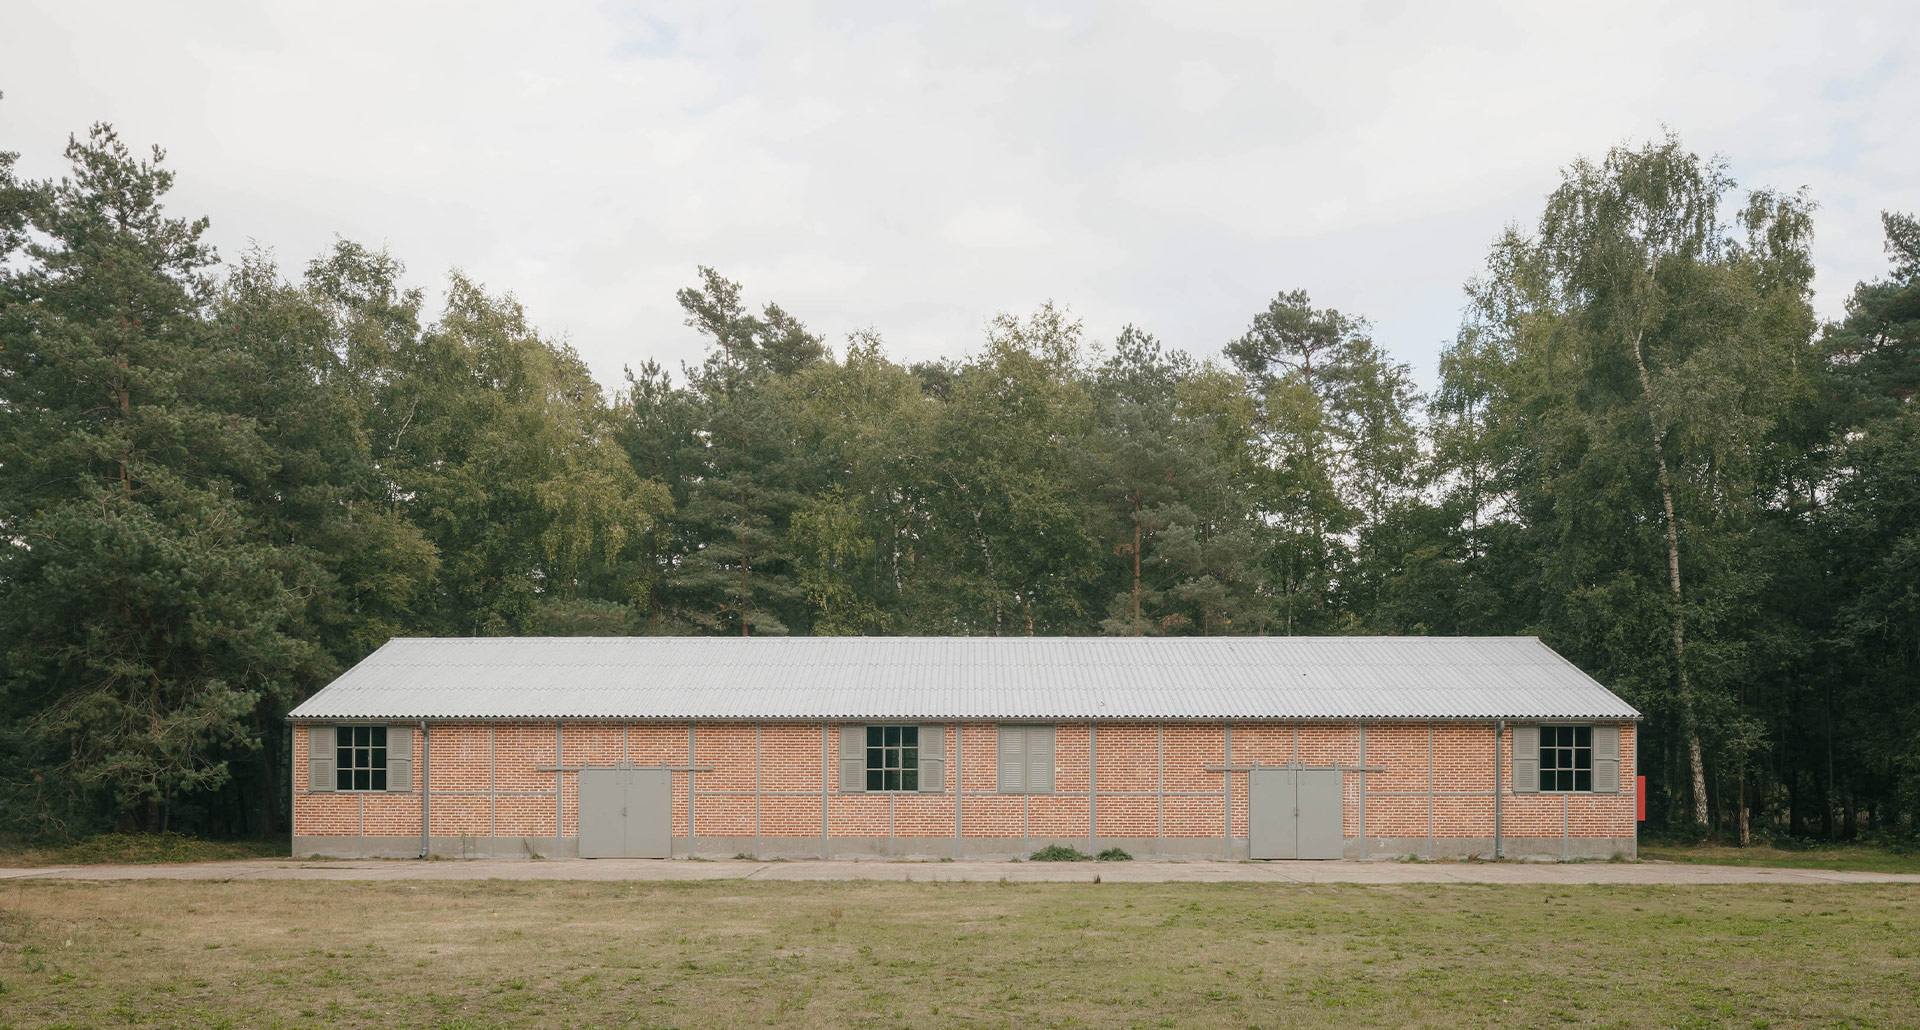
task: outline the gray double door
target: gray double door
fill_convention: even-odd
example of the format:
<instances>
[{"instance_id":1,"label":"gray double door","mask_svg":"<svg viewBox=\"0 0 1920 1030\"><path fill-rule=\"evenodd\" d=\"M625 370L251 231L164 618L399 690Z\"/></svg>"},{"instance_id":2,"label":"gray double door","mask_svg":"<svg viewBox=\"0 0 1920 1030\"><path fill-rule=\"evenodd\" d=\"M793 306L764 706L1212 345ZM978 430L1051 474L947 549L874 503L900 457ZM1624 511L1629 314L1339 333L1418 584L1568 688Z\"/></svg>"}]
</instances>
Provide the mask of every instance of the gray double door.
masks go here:
<instances>
[{"instance_id":1,"label":"gray double door","mask_svg":"<svg viewBox=\"0 0 1920 1030\"><path fill-rule=\"evenodd\" d=\"M669 769L617 766L582 768L579 775L579 855L584 858L671 858L672 834L672 793Z\"/></svg>"},{"instance_id":2,"label":"gray double door","mask_svg":"<svg viewBox=\"0 0 1920 1030\"><path fill-rule=\"evenodd\" d=\"M1249 774L1249 856L1254 859L1340 859L1344 855L1342 773L1336 768L1256 767Z\"/></svg>"}]
</instances>

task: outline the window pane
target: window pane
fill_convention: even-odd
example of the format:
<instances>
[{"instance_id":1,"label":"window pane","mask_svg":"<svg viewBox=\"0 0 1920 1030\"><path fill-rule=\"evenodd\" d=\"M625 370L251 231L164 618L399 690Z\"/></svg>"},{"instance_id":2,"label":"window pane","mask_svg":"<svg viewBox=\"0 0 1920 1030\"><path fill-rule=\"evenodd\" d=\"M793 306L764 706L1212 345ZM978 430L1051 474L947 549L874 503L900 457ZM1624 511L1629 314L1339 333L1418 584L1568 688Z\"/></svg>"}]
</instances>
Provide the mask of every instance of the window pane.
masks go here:
<instances>
[{"instance_id":1,"label":"window pane","mask_svg":"<svg viewBox=\"0 0 1920 1030\"><path fill-rule=\"evenodd\" d=\"M1575 752L1575 763L1574 768L1581 770L1586 770L1591 768L1591 760L1592 756L1591 749L1580 749Z\"/></svg>"},{"instance_id":2,"label":"window pane","mask_svg":"<svg viewBox=\"0 0 1920 1030\"><path fill-rule=\"evenodd\" d=\"M1563 771L1559 773L1560 785L1559 790L1566 791L1573 789L1573 773L1570 771Z\"/></svg>"},{"instance_id":3,"label":"window pane","mask_svg":"<svg viewBox=\"0 0 1920 1030\"><path fill-rule=\"evenodd\" d=\"M902 789L906 791L918 791L918 785L917 772L909 770L902 773Z\"/></svg>"},{"instance_id":4,"label":"window pane","mask_svg":"<svg viewBox=\"0 0 1920 1030\"><path fill-rule=\"evenodd\" d=\"M877 726L867 727L867 744L869 748L880 747L883 743L882 732L882 728Z\"/></svg>"},{"instance_id":5,"label":"window pane","mask_svg":"<svg viewBox=\"0 0 1920 1030\"><path fill-rule=\"evenodd\" d=\"M371 728L364 726L354 727L354 739L356 747L364 747L369 745Z\"/></svg>"},{"instance_id":6,"label":"window pane","mask_svg":"<svg viewBox=\"0 0 1920 1030\"><path fill-rule=\"evenodd\" d=\"M354 768L370 768L372 763L370 749L364 748L356 748L354 754Z\"/></svg>"},{"instance_id":7,"label":"window pane","mask_svg":"<svg viewBox=\"0 0 1920 1030\"><path fill-rule=\"evenodd\" d=\"M370 760L370 767L382 770L386 769L386 748L377 748L372 750Z\"/></svg>"},{"instance_id":8,"label":"window pane","mask_svg":"<svg viewBox=\"0 0 1920 1030\"><path fill-rule=\"evenodd\" d=\"M1575 774L1575 785L1574 789L1578 791L1592 791L1591 775L1591 771L1580 771Z\"/></svg>"},{"instance_id":9,"label":"window pane","mask_svg":"<svg viewBox=\"0 0 1920 1030\"><path fill-rule=\"evenodd\" d=\"M344 791L352 789L352 779L353 775L350 769L341 768L337 771L336 778L336 789Z\"/></svg>"},{"instance_id":10,"label":"window pane","mask_svg":"<svg viewBox=\"0 0 1920 1030\"><path fill-rule=\"evenodd\" d=\"M1581 747L1589 747L1591 744L1591 727L1576 727L1574 733L1575 745Z\"/></svg>"},{"instance_id":11,"label":"window pane","mask_svg":"<svg viewBox=\"0 0 1920 1030\"><path fill-rule=\"evenodd\" d=\"M370 771L363 769L359 769L354 771L353 775L354 789L359 790L365 790L370 789Z\"/></svg>"},{"instance_id":12,"label":"window pane","mask_svg":"<svg viewBox=\"0 0 1920 1030\"><path fill-rule=\"evenodd\" d=\"M350 727L336 727L336 746L345 747L350 747L352 743L352 732Z\"/></svg>"},{"instance_id":13,"label":"window pane","mask_svg":"<svg viewBox=\"0 0 1920 1030\"><path fill-rule=\"evenodd\" d=\"M387 773L383 770L377 770L371 773L371 789L377 791L383 791L387 789Z\"/></svg>"},{"instance_id":14,"label":"window pane","mask_svg":"<svg viewBox=\"0 0 1920 1030\"><path fill-rule=\"evenodd\" d=\"M884 754L883 749L877 746L872 746L867 749L866 756L866 768L871 769L878 769L884 767Z\"/></svg>"},{"instance_id":15,"label":"window pane","mask_svg":"<svg viewBox=\"0 0 1920 1030\"><path fill-rule=\"evenodd\" d=\"M885 783L884 790L895 791L900 790L900 773L896 770L889 770L884 773Z\"/></svg>"},{"instance_id":16,"label":"window pane","mask_svg":"<svg viewBox=\"0 0 1920 1030\"><path fill-rule=\"evenodd\" d=\"M900 743L900 732L901 728L897 726L884 727L885 733L884 743L889 747L897 747Z\"/></svg>"},{"instance_id":17,"label":"window pane","mask_svg":"<svg viewBox=\"0 0 1920 1030\"><path fill-rule=\"evenodd\" d=\"M383 726L371 727L371 745L377 747L384 747L386 744L387 727Z\"/></svg>"},{"instance_id":18,"label":"window pane","mask_svg":"<svg viewBox=\"0 0 1920 1030\"><path fill-rule=\"evenodd\" d=\"M906 746L917 746L917 738L918 726L908 726L902 728L902 743Z\"/></svg>"},{"instance_id":19,"label":"window pane","mask_svg":"<svg viewBox=\"0 0 1920 1030\"><path fill-rule=\"evenodd\" d=\"M903 769L917 769L917 747L913 747L909 746L902 749L900 757L900 767Z\"/></svg>"},{"instance_id":20,"label":"window pane","mask_svg":"<svg viewBox=\"0 0 1920 1030\"><path fill-rule=\"evenodd\" d=\"M1544 791L1550 791L1554 789L1555 778L1555 774L1551 772L1543 770L1540 774L1539 790Z\"/></svg>"},{"instance_id":21,"label":"window pane","mask_svg":"<svg viewBox=\"0 0 1920 1030\"><path fill-rule=\"evenodd\" d=\"M870 791L877 791L882 789L883 785L883 773L877 769L872 769L867 772L866 789Z\"/></svg>"},{"instance_id":22,"label":"window pane","mask_svg":"<svg viewBox=\"0 0 1920 1030\"><path fill-rule=\"evenodd\" d=\"M345 770L349 769L353 766L352 755L353 753L351 747L342 747L337 749L336 754L336 765L337 769Z\"/></svg>"},{"instance_id":23,"label":"window pane","mask_svg":"<svg viewBox=\"0 0 1920 1030\"><path fill-rule=\"evenodd\" d=\"M1569 748L1564 748L1560 750L1557 768L1562 769L1571 769L1573 766L1573 751Z\"/></svg>"}]
</instances>

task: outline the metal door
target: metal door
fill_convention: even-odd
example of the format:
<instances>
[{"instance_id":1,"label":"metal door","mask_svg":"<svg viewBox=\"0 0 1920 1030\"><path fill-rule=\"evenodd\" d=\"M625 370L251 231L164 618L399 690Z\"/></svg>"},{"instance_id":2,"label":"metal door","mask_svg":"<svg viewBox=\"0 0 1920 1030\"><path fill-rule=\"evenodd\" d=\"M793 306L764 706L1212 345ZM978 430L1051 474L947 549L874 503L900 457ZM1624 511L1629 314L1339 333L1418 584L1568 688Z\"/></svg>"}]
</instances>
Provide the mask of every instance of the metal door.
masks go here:
<instances>
[{"instance_id":1,"label":"metal door","mask_svg":"<svg viewBox=\"0 0 1920 1030\"><path fill-rule=\"evenodd\" d=\"M1295 807L1295 771L1287 768L1254 768L1249 773L1249 857L1255 859L1293 859L1297 849Z\"/></svg>"},{"instance_id":2,"label":"metal door","mask_svg":"<svg viewBox=\"0 0 1920 1030\"><path fill-rule=\"evenodd\" d=\"M1256 859L1341 859L1344 851L1341 771L1331 768L1259 768L1249 772L1249 857Z\"/></svg>"},{"instance_id":3,"label":"metal door","mask_svg":"<svg viewBox=\"0 0 1920 1030\"><path fill-rule=\"evenodd\" d=\"M1344 855L1343 816L1343 774L1337 769L1298 769L1296 827L1297 857L1301 859L1341 859Z\"/></svg>"},{"instance_id":4,"label":"metal door","mask_svg":"<svg viewBox=\"0 0 1920 1030\"><path fill-rule=\"evenodd\" d=\"M580 770L579 813L579 854L586 858L662 858L671 857L671 782L669 770L626 767L591 767Z\"/></svg>"},{"instance_id":5,"label":"metal door","mask_svg":"<svg viewBox=\"0 0 1920 1030\"><path fill-rule=\"evenodd\" d=\"M672 805L671 772L665 768L632 768L624 771L628 774L627 813L625 824L625 855L631 858L670 858L672 842Z\"/></svg>"}]
</instances>

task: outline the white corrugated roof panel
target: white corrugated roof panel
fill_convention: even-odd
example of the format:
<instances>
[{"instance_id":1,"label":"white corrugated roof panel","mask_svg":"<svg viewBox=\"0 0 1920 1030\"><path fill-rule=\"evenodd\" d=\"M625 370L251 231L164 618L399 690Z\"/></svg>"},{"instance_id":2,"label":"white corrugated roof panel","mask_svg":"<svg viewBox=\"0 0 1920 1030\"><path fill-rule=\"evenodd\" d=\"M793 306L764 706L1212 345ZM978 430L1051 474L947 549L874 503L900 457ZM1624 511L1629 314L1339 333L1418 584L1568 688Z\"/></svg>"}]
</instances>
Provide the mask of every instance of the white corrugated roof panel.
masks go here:
<instances>
[{"instance_id":1,"label":"white corrugated roof panel","mask_svg":"<svg viewBox=\"0 0 1920 1030\"><path fill-rule=\"evenodd\" d=\"M295 720L366 719L499 720L534 719L709 720L1075 720L1638 719L1638 711L1534 637L1436 638L1425 637L997 638L823 637L805 638L623 637L615 638L398 638L389 642L290 713Z\"/></svg>"}]
</instances>

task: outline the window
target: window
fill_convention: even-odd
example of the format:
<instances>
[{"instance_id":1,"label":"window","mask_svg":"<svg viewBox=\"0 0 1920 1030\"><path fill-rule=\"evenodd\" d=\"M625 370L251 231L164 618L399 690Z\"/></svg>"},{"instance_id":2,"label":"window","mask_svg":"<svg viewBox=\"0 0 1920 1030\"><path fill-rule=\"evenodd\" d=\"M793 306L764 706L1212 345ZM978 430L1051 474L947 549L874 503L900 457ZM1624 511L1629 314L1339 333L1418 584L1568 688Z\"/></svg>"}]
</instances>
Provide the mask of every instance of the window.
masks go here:
<instances>
[{"instance_id":1,"label":"window","mask_svg":"<svg viewBox=\"0 0 1920 1030\"><path fill-rule=\"evenodd\" d=\"M385 791L387 787L387 726L341 726L336 728L336 782L338 791Z\"/></svg>"},{"instance_id":2,"label":"window","mask_svg":"<svg viewBox=\"0 0 1920 1030\"><path fill-rule=\"evenodd\" d=\"M1540 726L1540 791L1589 792L1593 789L1593 761L1592 728L1587 726L1548 726Z\"/></svg>"},{"instance_id":3,"label":"window","mask_svg":"<svg viewBox=\"0 0 1920 1030\"><path fill-rule=\"evenodd\" d=\"M997 792L1004 793L1048 794L1055 790L1055 727L1051 725L1007 725L998 726L998 775Z\"/></svg>"},{"instance_id":4,"label":"window","mask_svg":"<svg viewBox=\"0 0 1920 1030\"><path fill-rule=\"evenodd\" d=\"M866 731L866 791L918 791L919 762L918 758L919 726L867 726Z\"/></svg>"}]
</instances>

